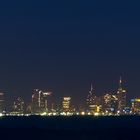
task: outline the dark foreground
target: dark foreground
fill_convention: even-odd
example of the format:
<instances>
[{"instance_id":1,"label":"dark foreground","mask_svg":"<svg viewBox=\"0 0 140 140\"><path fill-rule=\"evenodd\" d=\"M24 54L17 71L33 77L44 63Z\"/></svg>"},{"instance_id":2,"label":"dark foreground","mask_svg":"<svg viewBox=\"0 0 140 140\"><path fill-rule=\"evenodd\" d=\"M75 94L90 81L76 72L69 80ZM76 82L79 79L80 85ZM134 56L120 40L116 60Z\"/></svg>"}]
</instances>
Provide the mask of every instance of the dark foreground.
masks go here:
<instances>
[{"instance_id":1,"label":"dark foreground","mask_svg":"<svg viewBox=\"0 0 140 140\"><path fill-rule=\"evenodd\" d=\"M35 140L33 139L44 140L54 140L52 139L61 140L63 139L68 140L74 140L72 139L81 140L86 140L91 139L95 140L102 139L119 140L136 139L140 140L140 117L138 116L133 116L111 117L79 117L75 116L71 117L46 117L32 116L30 117L4 117L0 119L0 134L1 138L8 139L28 139Z\"/></svg>"}]
</instances>

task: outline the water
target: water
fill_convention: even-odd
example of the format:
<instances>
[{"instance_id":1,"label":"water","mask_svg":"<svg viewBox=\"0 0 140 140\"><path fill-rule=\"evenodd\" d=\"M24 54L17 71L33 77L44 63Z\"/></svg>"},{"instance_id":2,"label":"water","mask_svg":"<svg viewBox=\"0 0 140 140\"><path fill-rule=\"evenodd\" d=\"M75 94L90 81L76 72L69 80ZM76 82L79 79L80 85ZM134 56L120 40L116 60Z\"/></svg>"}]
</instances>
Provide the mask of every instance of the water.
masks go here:
<instances>
[{"instance_id":1,"label":"water","mask_svg":"<svg viewBox=\"0 0 140 140\"><path fill-rule=\"evenodd\" d=\"M45 140L52 139L63 139L67 140L72 139L70 140L77 139L75 140L92 139L94 140L99 139L104 139L119 140L124 139L122 140L131 139L137 139L139 140L140 124L140 117L138 116L125 116L117 117L119 116L113 117L91 117L93 116L81 117L76 116L68 117L47 117L35 116L32 116L28 117L4 117L0 119L0 134L2 137L16 139L39 139L37 140L43 139L47 139Z\"/></svg>"}]
</instances>

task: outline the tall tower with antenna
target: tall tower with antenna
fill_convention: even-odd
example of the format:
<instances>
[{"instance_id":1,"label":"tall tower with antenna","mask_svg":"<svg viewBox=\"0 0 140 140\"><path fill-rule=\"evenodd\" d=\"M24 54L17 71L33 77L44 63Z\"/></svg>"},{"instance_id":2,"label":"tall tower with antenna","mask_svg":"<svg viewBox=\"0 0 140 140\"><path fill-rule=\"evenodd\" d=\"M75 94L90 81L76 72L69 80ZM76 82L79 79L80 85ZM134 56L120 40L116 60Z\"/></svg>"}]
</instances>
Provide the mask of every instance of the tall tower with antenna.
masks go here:
<instances>
[{"instance_id":1,"label":"tall tower with antenna","mask_svg":"<svg viewBox=\"0 0 140 140\"><path fill-rule=\"evenodd\" d=\"M91 110L94 111L96 107L97 98L95 94L95 89L94 91L93 86L91 83L91 87L88 95L86 100L87 108L90 112Z\"/></svg>"},{"instance_id":2,"label":"tall tower with antenna","mask_svg":"<svg viewBox=\"0 0 140 140\"><path fill-rule=\"evenodd\" d=\"M123 89L122 82L122 77L120 77L119 83L119 87L117 92L118 102L118 114L123 115L124 114L124 110L126 106L126 90Z\"/></svg>"},{"instance_id":3,"label":"tall tower with antenna","mask_svg":"<svg viewBox=\"0 0 140 140\"><path fill-rule=\"evenodd\" d=\"M87 97L87 104L93 104L94 100L95 96L96 98L95 92L93 88L93 87L92 83L90 89L88 96Z\"/></svg>"}]
</instances>

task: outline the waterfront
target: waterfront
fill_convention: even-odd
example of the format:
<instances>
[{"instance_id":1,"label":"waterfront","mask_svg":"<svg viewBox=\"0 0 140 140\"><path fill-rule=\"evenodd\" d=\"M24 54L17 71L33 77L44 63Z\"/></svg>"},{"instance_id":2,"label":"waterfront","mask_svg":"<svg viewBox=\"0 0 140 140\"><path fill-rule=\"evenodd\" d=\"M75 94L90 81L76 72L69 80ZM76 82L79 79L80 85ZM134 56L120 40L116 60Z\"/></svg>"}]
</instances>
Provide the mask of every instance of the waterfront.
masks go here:
<instances>
[{"instance_id":1,"label":"waterfront","mask_svg":"<svg viewBox=\"0 0 140 140\"><path fill-rule=\"evenodd\" d=\"M96 130L101 129L99 130L114 129L136 129L140 129L140 116L100 116L96 117L92 116L54 116L50 117L42 116L31 116L25 117L12 116L14 117L8 116L3 116L0 120L0 128L35 128L39 129L56 130L78 130L83 131Z\"/></svg>"},{"instance_id":2,"label":"waterfront","mask_svg":"<svg viewBox=\"0 0 140 140\"><path fill-rule=\"evenodd\" d=\"M0 120L0 127L1 135L9 138L18 138L20 137L30 139L28 138L39 139L39 138L46 139L54 139L58 138L65 139L118 139L125 139L129 137L130 138L137 138L139 134L140 128L140 117L138 116L118 116L102 117L80 116L76 116L66 117L62 116L56 117L47 117L35 116L32 116L28 117L2 117ZM7 134L7 131L9 135L5 135Z\"/></svg>"}]
</instances>

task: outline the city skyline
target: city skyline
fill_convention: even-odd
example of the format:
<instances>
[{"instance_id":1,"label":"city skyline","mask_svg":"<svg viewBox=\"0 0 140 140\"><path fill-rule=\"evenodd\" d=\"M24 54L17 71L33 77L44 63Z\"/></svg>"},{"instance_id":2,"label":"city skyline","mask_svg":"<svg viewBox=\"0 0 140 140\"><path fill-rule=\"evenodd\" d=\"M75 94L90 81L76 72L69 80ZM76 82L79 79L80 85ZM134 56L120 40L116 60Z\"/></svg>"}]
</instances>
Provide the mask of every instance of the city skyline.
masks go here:
<instances>
[{"instance_id":1,"label":"city skyline","mask_svg":"<svg viewBox=\"0 0 140 140\"><path fill-rule=\"evenodd\" d=\"M110 94L112 94L117 95L117 91L119 90L121 91L122 89L126 91L127 92L128 92L126 88L125 87L122 77L120 75L120 79L118 81L118 85L116 91L115 89L108 91L104 91L103 93L99 94L96 92L96 89L95 84L94 86L92 82L90 85L89 92L92 96L92 92L93 92L95 96L102 96L109 93ZM28 100L23 96L20 95L20 94L17 96L9 97L13 100L10 101L8 98L7 100L9 103L13 103L11 101L12 101L17 98L22 98L26 103L27 101L30 102L31 100L31 96L33 96L33 94L34 90L38 90L42 92L43 92L44 96L45 94L47 95L54 96L55 98L55 94L56 94L58 93L54 93L52 88L52 90L47 89L47 91L45 88L45 90L37 88L36 89L32 89L32 93L31 91L30 96L28 99ZM85 95L84 97L80 96L79 95L79 100L76 101L72 95L70 94L63 94L63 96L59 96L59 98L54 100L53 101L57 104L59 104L61 99L64 97L72 97L72 100L74 100L77 102L73 102L73 104L77 105L75 106L79 105L83 105L85 104L84 101L87 96L88 91L88 89L86 93L85 91ZM130 101L130 98L128 98L129 97L127 93L127 103L128 102ZM1 93L4 93L5 95L5 97L7 93L1 91ZM132 97L135 98L137 97ZM81 101L83 102L78 102Z\"/></svg>"},{"instance_id":2,"label":"city skyline","mask_svg":"<svg viewBox=\"0 0 140 140\"><path fill-rule=\"evenodd\" d=\"M97 95L94 87L92 83L91 83L89 91L86 95L86 98L83 98L83 102L79 103L78 100L76 104L73 102L74 98L70 95L61 97L59 97L60 102L55 102L57 101L52 98L54 96L53 91L44 91L41 89L34 89L30 97L30 101L26 101L23 99L25 98L20 96L15 98L10 106L6 104L6 99L8 103L9 102L11 102L5 98L5 93L0 93L0 116L7 115L17 116L30 115L52 116L57 116L62 115L62 116L83 115L103 116L107 116L126 115L139 115L140 113L140 98L138 97L134 97L130 99L128 99L127 89L124 88L124 84L123 79L120 75L120 79L118 81L118 87L116 91L114 92L105 92L101 95ZM83 97L79 96L79 100Z\"/></svg>"},{"instance_id":3,"label":"city skyline","mask_svg":"<svg viewBox=\"0 0 140 140\"><path fill-rule=\"evenodd\" d=\"M52 95L56 98L54 99L56 103L59 103L61 99L65 96L69 96L73 98L74 104L79 103L77 104L82 104L83 100L87 95L88 91L88 89L92 88L97 96L101 96L107 93L117 94L118 87L120 86L120 81L125 90L127 90L127 101L128 101L132 98L139 98L139 96L132 96L128 95L132 93L129 92L129 89L127 89L126 82L124 79L123 80L121 75L119 79L118 80L118 84L116 81L116 86L113 87L115 87L114 89L111 87L107 88L103 90L100 90L96 88L96 82L88 84L88 87L86 88L84 94L83 92L83 96L80 96L81 98L77 98L79 99L77 101L76 95L75 97L71 91L71 94L67 94L69 93L69 91L65 92L67 93L59 94L52 89L48 89L46 88L42 89L38 87L38 88L31 89L31 90L26 92L26 93L28 92L29 94L27 99L26 95L25 98L23 93L23 95L18 92L12 96L13 95L9 95L9 93L5 92L7 90L1 90L2 93L5 93L5 97L7 98L9 104L11 104L13 100L17 98L18 97L22 97L24 100L29 102L32 99L30 98L34 89L39 89L45 92L52 92ZM99 93L98 91L103 91ZM79 93L78 94L77 92L78 96L79 97ZM75 92L74 90L73 92Z\"/></svg>"}]
</instances>

